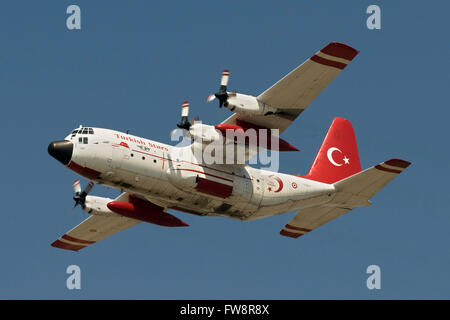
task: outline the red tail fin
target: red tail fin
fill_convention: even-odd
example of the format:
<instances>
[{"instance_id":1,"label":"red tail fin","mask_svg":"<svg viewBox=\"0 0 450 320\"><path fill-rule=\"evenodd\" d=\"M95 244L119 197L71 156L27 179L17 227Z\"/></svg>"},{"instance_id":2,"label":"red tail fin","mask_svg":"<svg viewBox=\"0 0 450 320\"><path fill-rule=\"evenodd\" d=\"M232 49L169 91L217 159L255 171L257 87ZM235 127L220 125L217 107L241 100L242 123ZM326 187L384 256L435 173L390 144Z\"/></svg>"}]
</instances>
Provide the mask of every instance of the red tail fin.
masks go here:
<instances>
[{"instance_id":1,"label":"red tail fin","mask_svg":"<svg viewBox=\"0 0 450 320\"><path fill-rule=\"evenodd\" d=\"M334 183L345 178L361 171L361 167L359 157L356 140L353 128L351 124L348 120L341 118L335 118L329 129L327 134L309 172L305 177L309 179L326 183Z\"/></svg>"}]
</instances>

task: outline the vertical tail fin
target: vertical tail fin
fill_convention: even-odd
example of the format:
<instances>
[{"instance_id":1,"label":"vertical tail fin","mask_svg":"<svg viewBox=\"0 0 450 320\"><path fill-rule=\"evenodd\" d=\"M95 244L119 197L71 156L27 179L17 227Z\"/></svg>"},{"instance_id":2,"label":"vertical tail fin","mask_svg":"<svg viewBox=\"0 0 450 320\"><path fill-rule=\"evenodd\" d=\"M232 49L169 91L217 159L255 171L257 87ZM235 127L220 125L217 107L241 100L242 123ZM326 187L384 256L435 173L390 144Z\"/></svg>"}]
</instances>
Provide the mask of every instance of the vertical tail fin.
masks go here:
<instances>
[{"instance_id":1,"label":"vertical tail fin","mask_svg":"<svg viewBox=\"0 0 450 320\"><path fill-rule=\"evenodd\" d=\"M341 118L335 118L332 123L315 159L308 174L304 178L326 183L334 183L345 178L361 171L361 167L356 140L353 128L351 124L348 120Z\"/></svg>"}]
</instances>

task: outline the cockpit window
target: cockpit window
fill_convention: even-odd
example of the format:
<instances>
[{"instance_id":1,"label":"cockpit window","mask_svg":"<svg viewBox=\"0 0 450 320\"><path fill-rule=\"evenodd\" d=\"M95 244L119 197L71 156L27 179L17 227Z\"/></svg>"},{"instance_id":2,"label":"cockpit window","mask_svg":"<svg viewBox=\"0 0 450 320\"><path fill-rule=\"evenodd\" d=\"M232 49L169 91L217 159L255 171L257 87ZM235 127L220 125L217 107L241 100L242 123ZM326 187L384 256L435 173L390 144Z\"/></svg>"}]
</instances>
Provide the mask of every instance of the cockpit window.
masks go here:
<instances>
[{"instance_id":1,"label":"cockpit window","mask_svg":"<svg viewBox=\"0 0 450 320\"><path fill-rule=\"evenodd\" d=\"M81 137L81 135L78 139L78 142L81 144L88 144L88 137Z\"/></svg>"},{"instance_id":2,"label":"cockpit window","mask_svg":"<svg viewBox=\"0 0 450 320\"><path fill-rule=\"evenodd\" d=\"M87 128L80 128L76 129L71 132L72 137L73 137L78 134L78 135L83 134L94 134L94 132L93 128L89 128L85 127Z\"/></svg>"}]
</instances>

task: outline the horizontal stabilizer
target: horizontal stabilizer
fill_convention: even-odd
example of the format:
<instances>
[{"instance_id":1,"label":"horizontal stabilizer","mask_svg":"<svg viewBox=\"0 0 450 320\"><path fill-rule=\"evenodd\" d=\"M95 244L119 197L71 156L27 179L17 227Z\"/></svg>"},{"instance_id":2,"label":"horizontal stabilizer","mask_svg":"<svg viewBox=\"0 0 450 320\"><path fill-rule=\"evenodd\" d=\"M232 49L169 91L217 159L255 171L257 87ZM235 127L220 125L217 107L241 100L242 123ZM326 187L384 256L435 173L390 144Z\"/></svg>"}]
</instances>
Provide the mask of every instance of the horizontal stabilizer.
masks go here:
<instances>
[{"instance_id":1,"label":"horizontal stabilizer","mask_svg":"<svg viewBox=\"0 0 450 320\"><path fill-rule=\"evenodd\" d=\"M369 199L372 197L393 179L410 165L410 162L399 159L391 159L353 175L334 184L337 192L342 192L349 194L357 195L364 198Z\"/></svg>"},{"instance_id":2,"label":"horizontal stabilizer","mask_svg":"<svg viewBox=\"0 0 450 320\"><path fill-rule=\"evenodd\" d=\"M309 232L357 207L370 205L370 199L400 173L410 165L410 162L399 159L391 159L348 177L337 182L334 185L336 192L333 198L327 203L323 205L302 209L290 220L280 232L281 235L294 238L297 238Z\"/></svg>"}]
</instances>

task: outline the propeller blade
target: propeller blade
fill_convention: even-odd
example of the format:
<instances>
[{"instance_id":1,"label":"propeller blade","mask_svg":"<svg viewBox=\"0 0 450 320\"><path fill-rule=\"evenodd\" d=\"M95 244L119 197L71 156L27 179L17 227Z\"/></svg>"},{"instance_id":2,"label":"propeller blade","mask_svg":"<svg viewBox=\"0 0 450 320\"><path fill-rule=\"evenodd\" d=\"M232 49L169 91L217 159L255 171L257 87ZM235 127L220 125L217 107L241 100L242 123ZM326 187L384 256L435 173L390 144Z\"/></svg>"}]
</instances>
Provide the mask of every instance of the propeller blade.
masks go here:
<instances>
[{"instance_id":1,"label":"propeller blade","mask_svg":"<svg viewBox=\"0 0 450 320\"><path fill-rule=\"evenodd\" d=\"M226 87L227 87L229 79L230 71L227 69L226 69L222 72L221 85L221 91L226 91ZM222 86L225 89L225 90L222 90Z\"/></svg>"},{"instance_id":2,"label":"propeller blade","mask_svg":"<svg viewBox=\"0 0 450 320\"><path fill-rule=\"evenodd\" d=\"M221 81L219 91L213 95L219 100L219 108L222 108L223 105L227 103L228 96L227 91L227 87L229 79L230 71L226 68L222 73ZM207 98L210 99L210 97Z\"/></svg>"},{"instance_id":3,"label":"propeller blade","mask_svg":"<svg viewBox=\"0 0 450 320\"><path fill-rule=\"evenodd\" d=\"M188 101L184 101L182 105L182 110L181 114L182 118L185 117L187 118L189 113L189 103Z\"/></svg>"},{"instance_id":4,"label":"propeller blade","mask_svg":"<svg viewBox=\"0 0 450 320\"><path fill-rule=\"evenodd\" d=\"M213 93L212 95L209 95L206 100L207 104L208 103L214 100L216 97Z\"/></svg>"},{"instance_id":5,"label":"propeller blade","mask_svg":"<svg viewBox=\"0 0 450 320\"><path fill-rule=\"evenodd\" d=\"M184 101L182 105L181 118L181 122L178 124L177 125L179 128L189 130L190 124L188 120L189 110L189 103L188 101Z\"/></svg>"},{"instance_id":6,"label":"propeller blade","mask_svg":"<svg viewBox=\"0 0 450 320\"><path fill-rule=\"evenodd\" d=\"M94 184L91 180L88 185L86 187L82 193L86 195L90 192L94 185Z\"/></svg>"},{"instance_id":7,"label":"propeller blade","mask_svg":"<svg viewBox=\"0 0 450 320\"><path fill-rule=\"evenodd\" d=\"M76 208L80 203L83 207L85 202L87 194L93 189L94 184L91 180L89 183L81 193L81 190L80 181L78 180L76 180L73 185L74 187L75 195L73 198L75 202L75 204L73 208Z\"/></svg>"},{"instance_id":8,"label":"propeller blade","mask_svg":"<svg viewBox=\"0 0 450 320\"><path fill-rule=\"evenodd\" d=\"M73 187L75 194L79 194L81 193L81 189L80 182L79 180L75 180L73 184Z\"/></svg>"}]
</instances>

